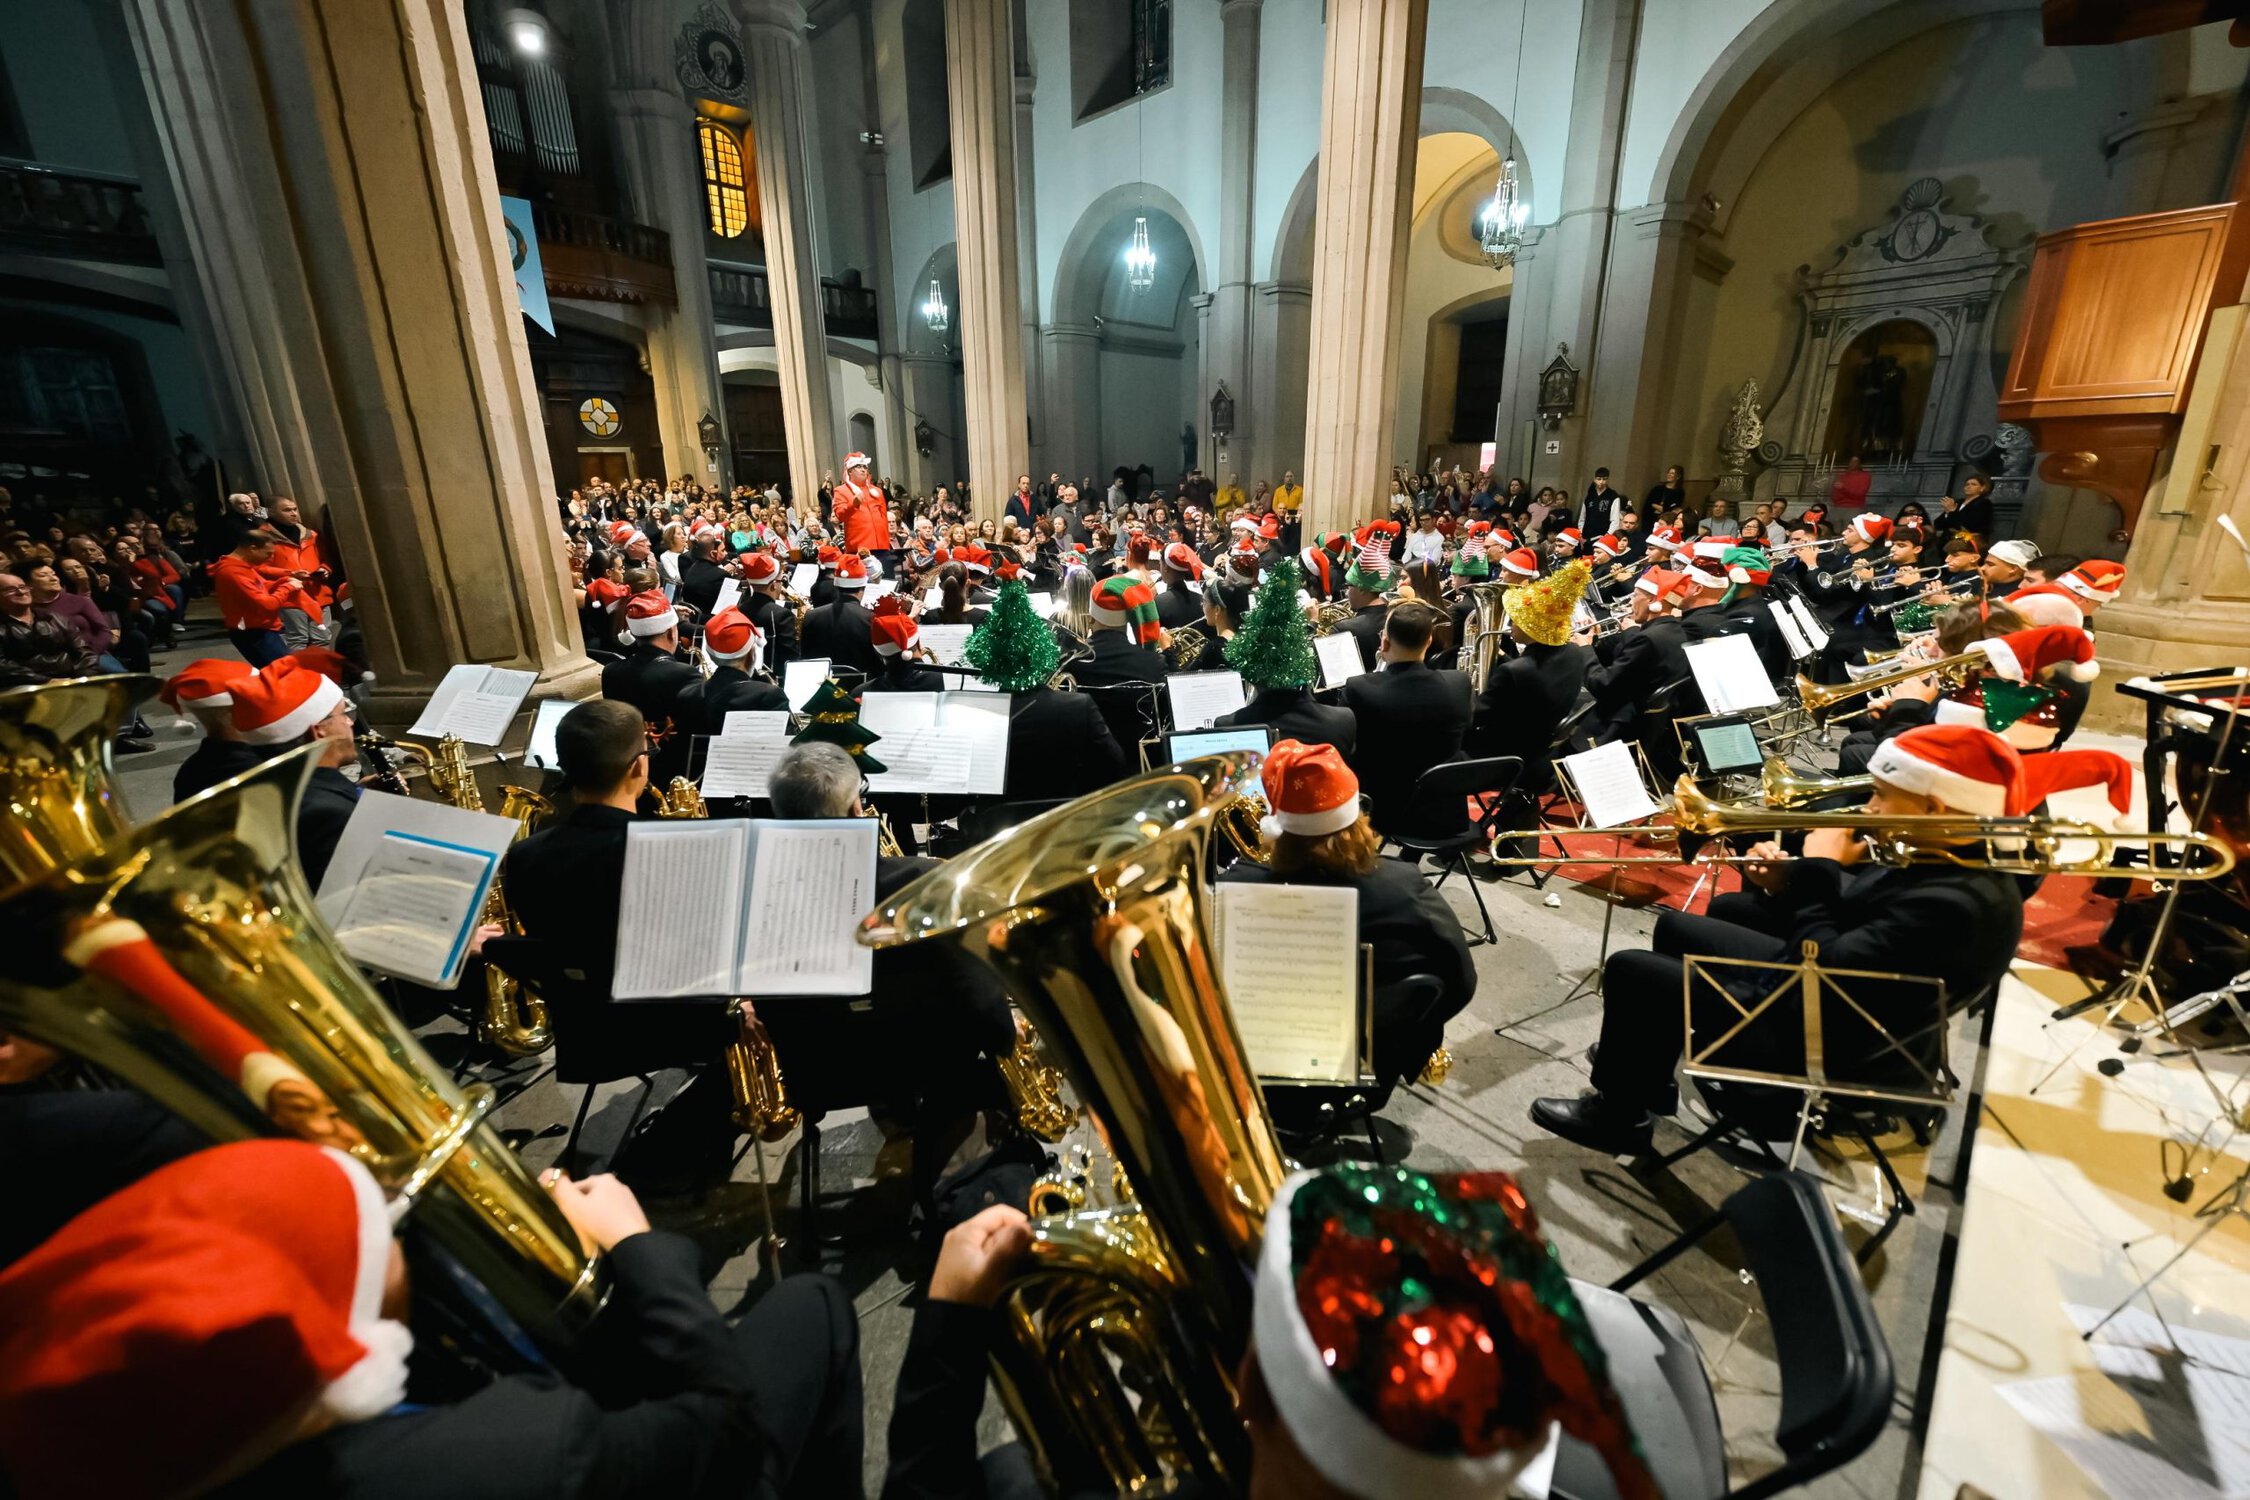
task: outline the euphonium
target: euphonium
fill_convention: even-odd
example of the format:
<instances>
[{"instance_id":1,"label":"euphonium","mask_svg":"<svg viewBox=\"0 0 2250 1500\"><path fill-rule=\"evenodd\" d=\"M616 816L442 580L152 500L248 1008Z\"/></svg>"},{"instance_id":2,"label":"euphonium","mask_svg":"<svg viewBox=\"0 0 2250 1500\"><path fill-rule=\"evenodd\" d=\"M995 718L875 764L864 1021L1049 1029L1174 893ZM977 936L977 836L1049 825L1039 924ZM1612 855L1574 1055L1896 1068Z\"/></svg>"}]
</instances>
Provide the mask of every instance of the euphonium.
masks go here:
<instances>
[{"instance_id":1,"label":"euphonium","mask_svg":"<svg viewBox=\"0 0 2250 1500\"><path fill-rule=\"evenodd\" d=\"M1782 757L1774 756L1764 762L1760 779L1760 801L1769 808L1793 808L1805 802L1843 793L1863 792L1872 787L1872 776L1864 775L1829 778L1796 776Z\"/></svg>"},{"instance_id":2,"label":"euphonium","mask_svg":"<svg viewBox=\"0 0 2250 1500\"><path fill-rule=\"evenodd\" d=\"M129 822L112 764L112 747L117 731L133 708L157 690L157 678L143 675L114 675L59 681L0 691L0 790L4 790L9 818L0 835L0 881L10 888L38 878L54 868L89 856L127 832Z\"/></svg>"},{"instance_id":3,"label":"euphonium","mask_svg":"<svg viewBox=\"0 0 2250 1500\"><path fill-rule=\"evenodd\" d=\"M368 1165L402 1217L483 1286L525 1331L550 1348L563 1348L600 1306L603 1276L559 1211L487 1120L494 1096L487 1086L458 1087L371 988L320 918L294 853L295 811L319 750L307 745L217 786L0 900L0 915L16 938L0 954L0 1027L70 1050L126 1080L216 1140L285 1134L348 1150Z\"/></svg>"},{"instance_id":4,"label":"euphonium","mask_svg":"<svg viewBox=\"0 0 2250 1500\"><path fill-rule=\"evenodd\" d=\"M668 791L651 789L657 800L656 816L665 819L697 819L708 817L708 807L696 783L684 776L673 778Z\"/></svg>"},{"instance_id":5,"label":"euphonium","mask_svg":"<svg viewBox=\"0 0 2250 1500\"><path fill-rule=\"evenodd\" d=\"M1458 657L1458 667L1469 674L1475 692L1481 693L1507 628L1503 600L1506 585L1490 582L1467 585L1474 604Z\"/></svg>"},{"instance_id":6,"label":"euphonium","mask_svg":"<svg viewBox=\"0 0 2250 1500\"><path fill-rule=\"evenodd\" d=\"M1347 598L1322 601L1315 610L1313 628L1314 636L1323 636L1329 634L1345 620L1351 617L1353 610Z\"/></svg>"},{"instance_id":7,"label":"euphonium","mask_svg":"<svg viewBox=\"0 0 2250 1500\"><path fill-rule=\"evenodd\" d=\"M1202 628L1189 625L1170 632L1170 640L1164 654L1171 669L1182 670L1190 666L1206 645L1208 637Z\"/></svg>"},{"instance_id":8,"label":"euphonium","mask_svg":"<svg viewBox=\"0 0 2250 1500\"><path fill-rule=\"evenodd\" d=\"M1149 772L1057 809L964 853L897 893L863 922L860 940L878 948L942 939L957 942L992 966L1038 1028L1105 1136L1139 1201L1045 1218L1035 1223L1032 1259L1000 1303L1007 1334L994 1356L1000 1388L1054 1486L1160 1494L1188 1475L1232 1493L1247 1483L1248 1443L1234 1408L1233 1374L1250 1338L1253 1282L1247 1273L1286 1167L1258 1084L1247 1061L1210 953L1203 871L1216 817L1253 784L1256 755L1213 756Z\"/></svg>"},{"instance_id":9,"label":"euphonium","mask_svg":"<svg viewBox=\"0 0 2250 1500\"><path fill-rule=\"evenodd\" d=\"M533 1056L545 1050L553 1040L545 1002L528 986L489 963L484 966L486 998L476 1029L479 1039L513 1056ZM530 789L510 784L502 786L503 815L517 822L515 839L519 841L531 831L535 822L552 814L553 804L544 796ZM481 923L500 926L509 936L522 936L523 929L506 900L503 874L494 874L480 918Z\"/></svg>"}]
</instances>

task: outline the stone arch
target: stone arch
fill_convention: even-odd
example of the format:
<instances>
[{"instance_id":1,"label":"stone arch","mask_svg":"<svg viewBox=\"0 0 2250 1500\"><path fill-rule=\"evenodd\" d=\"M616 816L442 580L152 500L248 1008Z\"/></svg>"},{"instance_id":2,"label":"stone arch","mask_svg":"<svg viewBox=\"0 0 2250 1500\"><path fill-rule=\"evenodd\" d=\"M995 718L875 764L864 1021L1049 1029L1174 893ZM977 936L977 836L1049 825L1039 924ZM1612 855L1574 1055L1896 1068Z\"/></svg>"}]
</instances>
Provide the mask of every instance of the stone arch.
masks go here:
<instances>
[{"instance_id":1,"label":"stone arch","mask_svg":"<svg viewBox=\"0 0 2250 1500\"><path fill-rule=\"evenodd\" d=\"M1209 261L1192 217L1173 195L1156 186L1135 182L1118 184L1095 198L1083 211L1064 242L1055 273L1052 322L1059 325L1090 325L1101 309L1099 300L1110 273L1111 241L1120 223L1127 225L1136 214L1169 218L1184 238L1193 262L1190 273L1199 288L1209 285Z\"/></svg>"}]
</instances>

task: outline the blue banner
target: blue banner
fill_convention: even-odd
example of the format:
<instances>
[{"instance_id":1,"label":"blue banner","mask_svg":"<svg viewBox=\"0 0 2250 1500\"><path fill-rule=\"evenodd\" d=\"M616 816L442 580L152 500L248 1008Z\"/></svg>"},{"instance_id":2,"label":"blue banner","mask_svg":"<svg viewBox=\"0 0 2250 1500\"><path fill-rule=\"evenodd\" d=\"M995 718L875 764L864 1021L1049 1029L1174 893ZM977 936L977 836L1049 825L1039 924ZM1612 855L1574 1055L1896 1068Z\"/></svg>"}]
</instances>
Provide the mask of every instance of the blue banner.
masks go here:
<instances>
[{"instance_id":1,"label":"blue banner","mask_svg":"<svg viewBox=\"0 0 2250 1500\"><path fill-rule=\"evenodd\" d=\"M512 269L522 311L551 336L555 331L540 256L531 203L524 199L502 195L500 199L507 229Z\"/></svg>"}]
</instances>

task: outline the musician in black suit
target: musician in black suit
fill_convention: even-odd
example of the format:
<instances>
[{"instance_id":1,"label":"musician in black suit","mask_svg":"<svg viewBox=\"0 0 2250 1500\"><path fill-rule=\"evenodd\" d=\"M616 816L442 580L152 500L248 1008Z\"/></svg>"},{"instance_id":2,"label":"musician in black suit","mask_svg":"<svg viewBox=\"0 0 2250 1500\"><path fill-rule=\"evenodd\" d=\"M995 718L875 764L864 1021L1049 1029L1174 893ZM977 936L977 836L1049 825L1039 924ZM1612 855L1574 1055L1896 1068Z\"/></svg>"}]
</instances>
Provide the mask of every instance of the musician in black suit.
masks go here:
<instances>
[{"instance_id":1,"label":"musician in black suit","mask_svg":"<svg viewBox=\"0 0 2250 1500\"><path fill-rule=\"evenodd\" d=\"M918 629L910 606L894 593L880 601L870 617L874 649L883 665L865 684L866 691L941 692L950 685L946 676L925 666L928 656L918 645Z\"/></svg>"},{"instance_id":2,"label":"musician in black suit","mask_svg":"<svg viewBox=\"0 0 2250 1500\"><path fill-rule=\"evenodd\" d=\"M547 1179L563 1220L604 1257L610 1300L566 1366L501 1375L451 1400L433 1389L406 1398L414 1275L382 1217L382 1190L359 1162L304 1141L266 1139L218 1145L173 1162L83 1212L0 1281L0 1302L19 1349L59 1355L62 1364L0 1358L0 1446L23 1493L275 1495L535 1494L539 1495L828 1497L860 1493L862 1406L856 1322L849 1293L829 1277L804 1273L775 1286L731 1327L705 1290L695 1241L651 1227L636 1195L615 1177ZM87 1445L118 1399L143 1410L162 1405L175 1439Z\"/></svg>"},{"instance_id":3,"label":"musician in black suit","mask_svg":"<svg viewBox=\"0 0 2250 1500\"><path fill-rule=\"evenodd\" d=\"M1356 560L1347 572L1347 578L1359 580L1347 583L1345 595L1353 613L1334 627L1335 632L1351 636L1359 648L1364 669L1373 673L1380 658L1384 618L1387 612L1387 575L1381 576L1365 572Z\"/></svg>"},{"instance_id":4,"label":"musician in black suit","mask_svg":"<svg viewBox=\"0 0 2250 1500\"><path fill-rule=\"evenodd\" d=\"M684 689L675 703L675 722L682 736L713 736L723 733L727 713L738 711L788 711L787 694L775 683L751 677L741 664L754 659L762 640L745 613L731 608L714 616L706 627L703 648L714 664L711 676Z\"/></svg>"},{"instance_id":5,"label":"musician in black suit","mask_svg":"<svg viewBox=\"0 0 2250 1500\"><path fill-rule=\"evenodd\" d=\"M1602 1034L1592 1070L1593 1089L1579 1099L1538 1099L1530 1115L1544 1129L1596 1150L1633 1155L1649 1149L1653 1116L1677 1107L1673 1076L1688 1040L1682 1023L1683 961L1688 956L1789 963L1811 942L1826 968L1885 972L1944 982L1947 1003L1964 1006L2006 974L2022 934L2022 898L2014 878L2000 871L1935 864L1891 868L1871 864L1858 832L1829 828L1812 830L1797 858L1766 842L1749 851L1766 862L1744 867L1757 895L1730 899L1713 918L1663 913L1650 951L1613 953L1604 968ZM1877 748L1868 766L1875 780L1865 811L1879 818L1935 815L2002 816L2018 788L2022 762L1998 736L1970 726L1931 725L1907 731ZM1897 1040L1921 1035L1908 1055L1932 1061L1927 1030L1938 1017L1931 984L1860 979L1841 983L1846 993ZM1753 1020L1716 1058L1723 1066L1795 1072L1805 1067L1802 1008L1784 1002ZM1884 1038L1849 1006L1834 998L1823 1005L1822 1041L1827 1067L1839 1078L1861 1075L1885 1048ZM1707 1047L1741 1017L1734 1006L1699 982L1694 1041ZM1755 1005L1774 985L1771 971L1716 971L1743 1006ZM1973 859L1979 846L1964 842L1957 851Z\"/></svg>"},{"instance_id":6,"label":"musician in black suit","mask_svg":"<svg viewBox=\"0 0 2250 1500\"><path fill-rule=\"evenodd\" d=\"M1764 601L1770 575L1764 550L1751 547L1729 547L1714 564L1704 563L1702 568L1721 568L1728 585L1713 608L1695 608L1683 619L1690 641L1708 640L1724 635L1743 635L1751 641L1770 681L1778 683L1790 673L1792 665L1787 644Z\"/></svg>"},{"instance_id":7,"label":"musician in black suit","mask_svg":"<svg viewBox=\"0 0 2250 1500\"><path fill-rule=\"evenodd\" d=\"M1472 757L1516 756L1523 764L1517 785L1533 794L1545 787L1551 773L1549 752L1556 729L1576 706L1594 661L1591 647L1573 640L1573 612L1587 584L1590 566L1578 560L1548 578L1510 588L1502 599L1516 653L1493 663L1480 696L1469 742Z\"/></svg>"},{"instance_id":8,"label":"musician in black suit","mask_svg":"<svg viewBox=\"0 0 2250 1500\"><path fill-rule=\"evenodd\" d=\"M285 656L231 685L230 715L236 739L263 756L277 756L311 743L321 747L296 810L295 834L297 858L311 886L319 885L358 803L361 787L342 769L357 761L357 749L349 702L334 679L293 656Z\"/></svg>"},{"instance_id":9,"label":"musician in black suit","mask_svg":"<svg viewBox=\"0 0 2250 1500\"><path fill-rule=\"evenodd\" d=\"M1176 631L1186 627L1203 628L1203 599L1189 584L1203 580L1203 565L1193 549L1181 541L1167 545L1161 556L1161 569L1165 587L1158 597L1159 622L1166 631Z\"/></svg>"},{"instance_id":10,"label":"musician in black suit","mask_svg":"<svg viewBox=\"0 0 2250 1500\"><path fill-rule=\"evenodd\" d=\"M678 592L679 601L692 607L699 618L707 619L715 612L718 595L731 574L725 562L726 539L718 530L710 530L699 535L690 543L688 559L681 565Z\"/></svg>"},{"instance_id":11,"label":"musician in black suit","mask_svg":"<svg viewBox=\"0 0 2250 1500\"><path fill-rule=\"evenodd\" d=\"M1675 777L1681 768L1677 740L1670 726L1670 718L1701 710L1685 651L1687 636L1680 618L1670 611L1691 588L1682 575L1655 569L1636 584L1630 615L1633 625L1606 632L1598 639L1587 683L1595 704L1588 727L1592 740L1638 742L1659 777ZM1652 719L1644 712L1669 685L1680 684L1661 721Z\"/></svg>"},{"instance_id":12,"label":"musician in black suit","mask_svg":"<svg viewBox=\"0 0 2250 1500\"><path fill-rule=\"evenodd\" d=\"M786 665L804 656L798 636L796 610L786 597L781 562L769 552L745 553L739 564L746 590L741 607L766 642L765 661L777 676Z\"/></svg>"},{"instance_id":13,"label":"musician in black suit","mask_svg":"<svg viewBox=\"0 0 2250 1500\"><path fill-rule=\"evenodd\" d=\"M815 605L805 617L801 642L804 658L827 658L835 666L849 668L870 676L880 671L882 663L873 646L871 613L858 600L868 581L865 565L857 557L845 557L838 563L834 578L836 597L828 603Z\"/></svg>"},{"instance_id":14,"label":"musician in black suit","mask_svg":"<svg viewBox=\"0 0 2250 1500\"><path fill-rule=\"evenodd\" d=\"M652 775L661 784L686 771L688 738L675 732L680 696L700 682L700 675L676 654L680 643L679 616L660 593L645 591L629 600L625 620L634 645L622 658L602 668L602 698L629 704L641 713L649 733L656 735L660 747Z\"/></svg>"},{"instance_id":15,"label":"musician in black suit","mask_svg":"<svg viewBox=\"0 0 2250 1500\"><path fill-rule=\"evenodd\" d=\"M1370 800L1370 815L1379 831L1399 831L1420 775L1433 766L1458 759L1473 712L1472 689L1466 673L1429 668L1423 656L1440 617L1436 607L1415 600L1395 605L1386 616L1381 639L1381 671L1348 680L1343 689L1345 705L1355 716L1356 748L1351 765Z\"/></svg>"}]
</instances>

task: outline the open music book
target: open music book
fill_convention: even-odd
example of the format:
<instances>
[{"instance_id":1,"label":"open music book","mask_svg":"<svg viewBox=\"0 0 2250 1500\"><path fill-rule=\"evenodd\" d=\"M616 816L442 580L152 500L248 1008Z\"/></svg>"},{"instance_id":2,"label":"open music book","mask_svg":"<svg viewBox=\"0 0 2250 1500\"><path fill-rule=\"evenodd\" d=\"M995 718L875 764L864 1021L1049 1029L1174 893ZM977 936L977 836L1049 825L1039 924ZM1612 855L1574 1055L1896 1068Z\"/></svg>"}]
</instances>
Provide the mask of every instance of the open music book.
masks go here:
<instances>
[{"instance_id":1,"label":"open music book","mask_svg":"<svg viewBox=\"0 0 2250 1500\"><path fill-rule=\"evenodd\" d=\"M999 795L1004 789L1010 727L1011 700L1004 695L951 691L940 693L868 692L861 701L860 723L881 737L871 751L888 768L867 778L870 791L962 795Z\"/></svg>"},{"instance_id":2,"label":"open music book","mask_svg":"<svg viewBox=\"0 0 2250 1500\"><path fill-rule=\"evenodd\" d=\"M467 948L502 857L518 833L513 819L370 790L361 796L325 872L315 903L348 954L363 967L439 989L455 988L467 956Z\"/></svg>"},{"instance_id":3,"label":"open music book","mask_svg":"<svg viewBox=\"0 0 2250 1500\"><path fill-rule=\"evenodd\" d=\"M874 820L736 820L641 821L628 828L613 994L619 1000L782 995L864 995L871 989L873 953L854 939L858 923L875 900L877 825Z\"/></svg>"},{"instance_id":4,"label":"open music book","mask_svg":"<svg viewBox=\"0 0 2250 1500\"><path fill-rule=\"evenodd\" d=\"M453 735L468 744L498 745L538 679L536 672L470 664L451 667L409 733L431 738Z\"/></svg>"},{"instance_id":5,"label":"open music book","mask_svg":"<svg viewBox=\"0 0 2250 1500\"><path fill-rule=\"evenodd\" d=\"M1223 881L1214 887L1213 942L1227 996L1251 1066L1261 1080L1352 1085L1359 1083L1362 1064L1361 951L1357 934L1358 891L1347 887Z\"/></svg>"}]
</instances>

